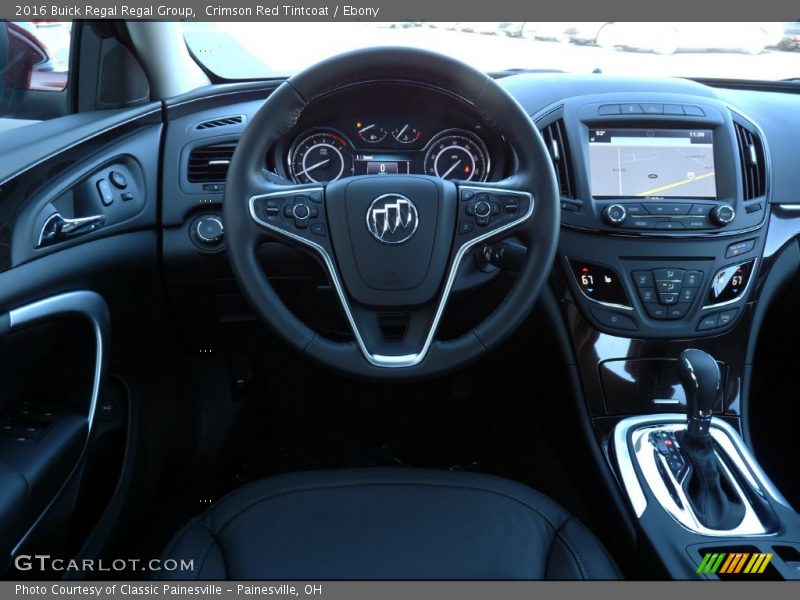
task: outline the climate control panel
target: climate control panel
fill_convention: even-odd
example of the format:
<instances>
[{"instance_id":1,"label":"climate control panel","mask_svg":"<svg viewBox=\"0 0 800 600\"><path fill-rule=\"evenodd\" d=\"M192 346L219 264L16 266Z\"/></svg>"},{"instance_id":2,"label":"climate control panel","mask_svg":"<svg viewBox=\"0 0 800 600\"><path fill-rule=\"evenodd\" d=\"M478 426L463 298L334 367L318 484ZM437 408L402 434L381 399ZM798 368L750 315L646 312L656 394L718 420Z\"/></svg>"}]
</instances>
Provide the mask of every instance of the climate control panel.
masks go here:
<instances>
[{"instance_id":1,"label":"climate control panel","mask_svg":"<svg viewBox=\"0 0 800 600\"><path fill-rule=\"evenodd\" d=\"M570 257L566 261L574 290L573 296L585 309L585 313L597 328L628 337L659 335L666 337L707 335L716 334L732 327L744 313L743 307L757 263L757 257L741 258L733 262L729 259L754 250L757 240L747 240L729 245L723 258L716 260L706 257L690 259L624 258L607 264Z\"/></svg>"},{"instance_id":2,"label":"climate control panel","mask_svg":"<svg viewBox=\"0 0 800 600\"><path fill-rule=\"evenodd\" d=\"M687 270L675 268L661 268L647 271L635 271L631 274L640 299L648 315L654 319L680 319L686 316L697 297L700 286L704 278L704 272L697 270Z\"/></svg>"}]
</instances>

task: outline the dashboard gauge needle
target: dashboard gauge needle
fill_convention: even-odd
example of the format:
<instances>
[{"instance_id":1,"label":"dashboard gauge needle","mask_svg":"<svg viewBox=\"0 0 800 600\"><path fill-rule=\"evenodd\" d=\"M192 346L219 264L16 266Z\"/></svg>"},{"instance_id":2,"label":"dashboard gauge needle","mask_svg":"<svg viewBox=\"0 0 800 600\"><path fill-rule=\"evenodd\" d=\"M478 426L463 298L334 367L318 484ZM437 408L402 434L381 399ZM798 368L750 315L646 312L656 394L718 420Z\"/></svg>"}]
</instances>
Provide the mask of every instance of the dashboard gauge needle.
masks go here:
<instances>
[{"instance_id":1,"label":"dashboard gauge needle","mask_svg":"<svg viewBox=\"0 0 800 600\"><path fill-rule=\"evenodd\" d=\"M459 165L462 161L460 158L459 160L454 163L441 177L442 179L446 179Z\"/></svg>"},{"instance_id":2,"label":"dashboard gauge needle","mask_svg":"<svg viewBox=\"0 0 800 600\"><path fill-rule=\"evenodd\" d=\"M308 173L309 172L330 162L330 157L314 164L308 167L296 174L296 176L300 176Z\"/></svg>"},{"instance_id":3,"label":"dashboard gauge needle","mask_svg":"<svg viewBox=\"0 0 800 600\"><path fill-rule=\"evenodd\" d=\"M372 128L375 127L375 124L370 124L359 130L358 133L362 133L367 131Z\"/></svg>"},{"instance_id":4,"label":"dashboard gauge needle","mask_svg":"<svg viewBox=\"0 0 800 600\"><path fill-rule=\"evenodd\" d=\"M409 124L405 124L396 136L397 139L401 138L403 134L409 126Z\"/></svg>"}]
</instances>

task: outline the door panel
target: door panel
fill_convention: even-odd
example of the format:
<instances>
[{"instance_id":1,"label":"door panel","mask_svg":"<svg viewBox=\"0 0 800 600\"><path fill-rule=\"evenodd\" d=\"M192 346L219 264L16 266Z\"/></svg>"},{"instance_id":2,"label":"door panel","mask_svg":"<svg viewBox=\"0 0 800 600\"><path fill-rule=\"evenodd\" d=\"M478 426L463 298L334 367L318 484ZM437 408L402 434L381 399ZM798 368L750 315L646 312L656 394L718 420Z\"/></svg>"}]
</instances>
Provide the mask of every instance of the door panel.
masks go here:
<instances>
[{"instance_id":1,"label":"door panel","mask_svg":"<svg viewBox=\"0 0 800 600\"><path fill-rule=\"evenodd\" d=\"M0 142L0 398L0 556L0 574L8 567L6 558L22 551L62 556L75 514L87 514L79 509L83 493L92 491L86 468L97 452L98 406L104 406L104 384L112 351L111 325L114 320L116 352L123 357L131 347L158 348L159 327L151 317L160 296L157 247L159 156L162 130L160 105L155 104L128 110L98 111L54 119L21 129L16 145L6 134ZM79 220L97 216L87 227Z\"/></svg>"}]
</instances>

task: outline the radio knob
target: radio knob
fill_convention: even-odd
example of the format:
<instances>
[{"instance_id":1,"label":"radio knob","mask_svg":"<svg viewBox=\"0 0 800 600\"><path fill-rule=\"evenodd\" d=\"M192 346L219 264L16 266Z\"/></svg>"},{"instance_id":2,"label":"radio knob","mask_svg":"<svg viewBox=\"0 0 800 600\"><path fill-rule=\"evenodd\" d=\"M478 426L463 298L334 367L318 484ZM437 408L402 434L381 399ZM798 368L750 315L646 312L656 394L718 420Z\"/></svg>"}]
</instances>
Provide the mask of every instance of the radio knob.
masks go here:
<instances>
[{"instance_id":1,"label":"radio knob","mask_svg":"<svg viewBox=\"0 0 800 600\"><path fill-rule=\"evenodd\" d=\"M602 215L605 222L610 225L615 227L621 225L625 220L627 216L627 212L623 205L616 204L608 206L603 210Z\"/></svg>"},{"instance_id":2,"label":"radio knob","mask_svg":"<svg viewBox=\"0 0 800 600\"><path fill-rule=\"evenodd\" d=\"M723 227L732 222L735 217L735 211L733 207L727 204L723 204L715 207L711 211L709 215L711 222L720 227Z\"/></svg>"}]
</instances>

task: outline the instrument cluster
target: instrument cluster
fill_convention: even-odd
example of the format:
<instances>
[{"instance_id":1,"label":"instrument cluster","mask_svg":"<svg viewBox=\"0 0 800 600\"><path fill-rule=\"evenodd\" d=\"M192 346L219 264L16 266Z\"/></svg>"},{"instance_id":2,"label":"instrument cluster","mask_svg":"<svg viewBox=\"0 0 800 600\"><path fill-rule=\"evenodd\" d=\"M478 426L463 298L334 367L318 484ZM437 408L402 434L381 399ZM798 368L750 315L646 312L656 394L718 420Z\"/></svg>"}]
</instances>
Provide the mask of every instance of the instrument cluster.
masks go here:
<instances>
[{"instance_id":1,"label":"instrument cluster","mask_svg":"<svg viewBox=\"0 0 800 600\"><path fill-rule=\"evenodd\" d=\"M286 159L288 174L296 183L323 183L354 175L425 174L447 179L466 181L486 181L490 173L490 156L484 141L477 131L459 127L445 128L430 119L395 117L365 118L336 121L332 124L309 128L296 136L289 149Z\"/></svg>"}]
</instances>

